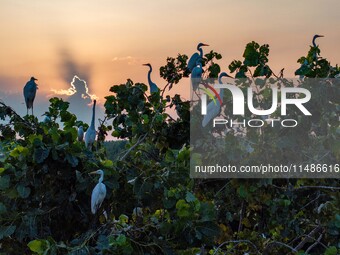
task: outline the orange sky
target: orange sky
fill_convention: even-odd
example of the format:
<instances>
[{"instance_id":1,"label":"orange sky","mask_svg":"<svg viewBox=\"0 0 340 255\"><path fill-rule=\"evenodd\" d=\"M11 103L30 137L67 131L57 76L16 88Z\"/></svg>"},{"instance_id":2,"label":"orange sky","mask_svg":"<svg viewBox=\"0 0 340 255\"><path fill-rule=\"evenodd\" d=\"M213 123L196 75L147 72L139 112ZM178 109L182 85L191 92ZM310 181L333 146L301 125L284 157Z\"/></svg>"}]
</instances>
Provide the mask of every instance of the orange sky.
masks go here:
<instances>
[{"instance_id":1,"label":"orange sky","mask_svg":"<svg viewBox=\"0 0 340 255\"><path fill-rule=\"evenodd\" d=\"M57 1L35 0L0 0L0 98L6 102L8 95L18 96L16 108L21 114L26 112L22 95L22 88L32 75L39 79L39 89L36 100L41 107L40 112L46 111L47 97L53 95L52 90L68 89L74 74L86 80L91 94L97 95L102 103L111 85L125 82L127 78L140 82L147 82L147 68L141 65L146 62L151 62L154 68L153 79L161 88L166 84L159 77L158 68L164 64L167 56L176 56L178 52L190 55L195 52L198 41L210 44L205 50L213 49L222 54L223 58L220 62L222 69L226 71L229 63L234 59L241 59L245 44L253 40L261 44L268 43L270 47L270 65L277 74L284 66L286 77L293 77L294 72L299 66L295 60L307 53L313 34L322 34L326 36L318 41L323 55L334 64L340 62L339 44L340 40L339 26L340 22L340 0L287 0L283 1L263 0L256 1L252 0L233 1L229 0L212 0L208 1L194 0L174 0L170 1L160 0L101 0L97 1L83 0L61 0ZM174 88L174 92L179 93L185 98L189 97L189 81Z\"/></svg>"}]
</instances>

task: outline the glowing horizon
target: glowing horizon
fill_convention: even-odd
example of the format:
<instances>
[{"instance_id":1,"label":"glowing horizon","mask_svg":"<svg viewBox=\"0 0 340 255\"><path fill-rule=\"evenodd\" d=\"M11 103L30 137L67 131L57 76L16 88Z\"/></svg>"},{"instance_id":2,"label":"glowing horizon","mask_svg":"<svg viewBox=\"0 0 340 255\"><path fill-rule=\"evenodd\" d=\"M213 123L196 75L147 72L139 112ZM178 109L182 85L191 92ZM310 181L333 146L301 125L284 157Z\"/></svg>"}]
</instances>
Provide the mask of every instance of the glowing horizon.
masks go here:
<instances>
[{"instance_id":1,"label":"glowing horizon","mask_svg":"<svg viewBox=\"0 0 340 255\"><path fill-rule=\"evenodd\" d=\"M179 53L191 56L196 50L197 43L202 42L209 44L203 51L207 52L213 50L222 54L223 58L219 61L222 71L228 71L228 65L235 59L241 59L246 44L251 41L270 45L269 64L276 74L285 67L285 77L294 77L294 72L299 66L296 59L307 54L314 33L326 35L318 40L321 50L322 56L327 58L333 65L340 62L340 53L337 49L340 34L333 24L340 24L340 18L337 12L340 6L340 1L332 0L324 2L303 0L299 2L288 0L283 4L269 0L255 1L247 0L239 2L218 0L212 1L177 1L166 2L153 0L149 1L115 1L103 0L99 4L92 1L65 1L54 2L39 0L28 1L18 0L2 0L0 12L1 46L0 51L0 80L1 100L8 95L16 95L23 104L22 88L31 76L38 77L39 85L36 101L45 100L47 96L53 95L53 91L68 91L75 75L86 82L89 95L96 95L102 105L111 85L123 83L129 78L136 82L147 83L147 69L141 64L150 62L153 67L152 79L161 89L167 83L159 77L159 67L165 64L167 56L174 57ZM173 88L171 94L179 93L185 98L189 99L189 82L184 81ZM26 110L24 105L19 109Z\"/></svg>"}]
</instances>

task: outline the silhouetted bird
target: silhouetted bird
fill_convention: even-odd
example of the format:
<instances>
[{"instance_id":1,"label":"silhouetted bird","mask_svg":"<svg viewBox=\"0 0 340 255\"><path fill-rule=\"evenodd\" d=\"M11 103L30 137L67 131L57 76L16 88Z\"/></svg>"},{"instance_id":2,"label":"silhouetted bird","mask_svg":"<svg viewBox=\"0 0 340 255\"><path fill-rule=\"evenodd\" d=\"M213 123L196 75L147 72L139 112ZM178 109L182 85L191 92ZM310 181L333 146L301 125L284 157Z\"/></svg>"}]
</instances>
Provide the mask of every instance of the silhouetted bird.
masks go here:
<instances>
[{"instance_id":1,"label":"silhouetted bird","mask_svg":"<svg viewBox=\"0 0 340 255\"><path fill-rule=\"evenodd\" d=\"M197 49L200 53L199 55L197 52L193 54L190 58L188 62L187 67L190 72L192 72L192 71L197 65L197 60L201 60L203 57L203 51L201 47L204 46L209 46L208 44L200 43L197 45Z\"/></svg>"},{"instance_id":2,"label":"silhouetted bird","mask_svg":"<svg viewBox=\"0 0 340 255\"><path fill-rule=\"evenodd\" d=\"M31 77L30 81L28 81L24 87L23 92L27 109L27 114L28 116L28 111L31 107L32 109L32 116L33 114L33 104L36 94L36 92L38 88L36 83L35 82L36 78L32 77Z\"/></svg>"},{"instance_id":3,"label":"silhouetted bird","mask_svg":"<svg viewBox=\"0 0 340 255\"><path fill-rule=\"evenodd\" d=\"M158 92L159 90L158 86L153 82L152 83L151 77L152 67L150 63L146 63L148 64L142 64L149 67L150 68L148 74L148 82L150 89L150 93Z\"/></svg>"},{"instance_id":4,"label":"silhouetted bird","mask_svg":"<svg viewBox=\"0 0 340 255\"><path fill-rule=\"evenodd\" d=\"M96 137L95 122L95 112L96 100L94 100L93 103L93 108L91 124L89 128L87 130L85 136L85 145L88 149L92 150L91 149Z\"/></svg>"}]
</instances>

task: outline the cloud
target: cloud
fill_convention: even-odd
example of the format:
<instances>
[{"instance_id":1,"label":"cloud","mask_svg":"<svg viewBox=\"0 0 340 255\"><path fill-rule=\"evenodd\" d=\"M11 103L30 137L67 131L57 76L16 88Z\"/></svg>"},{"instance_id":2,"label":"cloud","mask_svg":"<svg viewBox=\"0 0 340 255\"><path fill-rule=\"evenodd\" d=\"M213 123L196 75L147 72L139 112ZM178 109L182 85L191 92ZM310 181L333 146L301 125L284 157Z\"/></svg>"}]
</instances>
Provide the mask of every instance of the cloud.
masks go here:
<instances>
[{"instance_id":1,"label":"cloud","mask_svg":"<svg viewBox=\"0 0 340 255\"><path fill-rule=\"evenodd\" d=\"M70 52L67 48L63 48L59 50L58 54L60 57L60 61L59 68L61 75L61 76L65 82L65 83L69 83L74 77L75 75L87 81L90 81L90 77L91 71L90 65L80 64L78 62Z\"/></svg>"},{"instance_id":2,"label":"cloud","mask_svg":"<svg viewBox=\"0 0 340 255\"><path fill-rule=\"evenodd\" d=\"M92 113L91 109L92 101L99 98L95 94L91 94L91 87L89 83L91 80L91 69L89 65L84 64L80 64L78 60L71 54L67 47L63 47L57 52L60 57L59 66L59 71L64 82L70 86L66 89L53 89L51 90L53 94L49 96L57 96L62 98L70 103L69 111L77 115L77 119L89 123L91 120ZM96 112L98 117L102 118L104 111L102 107L98 104ZM96 124L98 123L97 120L99 118L96 118Z\"/></svg>"},{"instance_id":3,"label":"cloud","mask_svg":"<svg viewBox=\"0 0 340 255\"><path fill-rule=\"evenodd\" d=\"M133 65L140 62L140 60L134 57L130 56L126 56L124 57L115 57L110 61L115 62L127 62L128 65Z\"/></svg>"},{"instance_id":4,"label":"cloud","mask_svg":"<svg viewBox=\"0 0 340 255\"><path fill-rule=\"evenodd\" d=\"M74 75L72 80L68 89L62 89L58 90L52 89L52 92L58 95L75 96L79 95L82 99L90 99L91 101L98 98L96 95L92 94L89 93L89 88L86 81L81 79L76 75Z\"/></svg>"},{"instance_id":5,"label":"cloud","mask_svg":"<svg viewBox=\"0 0 340 255\"><path fill-rule=\"evenodd\" d=\"M94 99L99 99L96 95L90 93L89 88L87 82L76 75L74 75L68 89L64 89L58 90L52 89L53 95L51 96L59 96L61 97L70 103L69 110L73 113L77 115L77 119L84 121L88 123L91 121L92 112L90 107ZM103 118L104 114L104 111L99 104L96 111L98 117ZM97 122L97 117L96 120Z\"/></svg>"}]
</instances>

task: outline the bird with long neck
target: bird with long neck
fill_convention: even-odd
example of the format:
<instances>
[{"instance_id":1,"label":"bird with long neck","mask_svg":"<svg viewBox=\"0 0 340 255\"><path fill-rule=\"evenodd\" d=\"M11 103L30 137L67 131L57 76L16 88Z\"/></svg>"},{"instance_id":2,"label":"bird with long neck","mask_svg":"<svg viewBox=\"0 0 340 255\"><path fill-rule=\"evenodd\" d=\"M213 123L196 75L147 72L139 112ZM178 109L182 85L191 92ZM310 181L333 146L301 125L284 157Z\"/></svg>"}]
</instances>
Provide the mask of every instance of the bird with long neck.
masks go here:
<instances>
[{"instance_id":1,"label":"bird with long neck","mask_svg":"<svg viewBox=\"0 0 340 255\"><path fill-rule=\"evenodd\" d=\"M100 207L106 195L106 188L105 184L102 183L104 178L104 174L103 170L99 169L99 170L89 173L90 174L99 174L100 176L100 177L97 184L93 190L92 192L91 199L91 210L92 214L95 214Z\"/></svg>"},{"instance_id":2,"label":"bird with long neck","mask_svg":"<svg viewBox=\"0 0 340 255\"><path fill-rule=\"evenodd\" d=\"M316 36L315 34L312 40L312 43L313 47L318 47L316 44L316 39L320 37L324 37L325 36L321 35L316 34Z\"/></svg>"},{"instance_id":3,"label":"bird with long neck","mask_svg":"<svg viewBox=\"0 0 340 255\"><path fill-rule=\"evenodd\" d=\"M192 69L191 76L192 87L193 91L196 91L201 81L202 73L203 73L202 64L199 58L196 61L196 66Z\"/></svg>"},{"instance_id":4,"label":"bird with long neck","mask_svg":"<svg viewBox=\"0 0 340 255\"><path fill-rule=\"evenodd\" d=\"M85 139L85 145L88 149L92 149L91 148L95 140L96 135L95 124L95 112L96 100L93 101L92 117L91 124L87 131L86 130Z\"/></svg>"},{"instance_id":5,"label":"bird with long neck","mask_svg":"<svg viewBox=\"0 0 340 255\"><path fill-rule=\"evenodd\" d=\"M36 94L36 92L38 88L37 84L35 82L36 78L32 77L31 77L30 81L28 81L24 87L23 92L26 105L27 109L27 114L28 116L28 111L31 107L32 109L32 116L33 114L33 104Z\"/></svg>"},{"instance_id":6,"label":"bird with long neck","mask_svg":"<svg viewBox=\"0 0 340 255\"><path fill-rule=\"evenodd\" d=\"M209 46L208 44L200 43L197 46L197 50L199 51L199 55L197 52L192 55L189 60L188 63L187 67L190 72L192 72L192 71L196 66L197 60L201 60L203 57L203 49L200 47L205 46Z\"/></svg>"},{"instance_id":7,"label":"bird with long neck","mask_svg":"<svg viewBox=\"0 0 340 255\"><path fill-rule=\"evenodd\" d=\"M315 61L317 61L319 53L319 49L315 49L319 47L318 46L316 43L316 39L321 37L325 37L323 35L319 35L317 34L315 35L314 35L312 40L312 44L314 48L313 59Z\"/></svg>"},{"instance_id":8,"label":"bird with long neck","mask_svg":"<svg viewBox=\"0 0 340 255\"><path fill-rule=\"evenodd\" d=\"M150 92L152 93L160 91L159 90L158 86L153 82L152 83L151 77L152 67L150 63L146 63L148 64L144 64L142 65L147 66L149 67L148 76L148 83L150 88Z\"/></svg>"}]
</instances>

